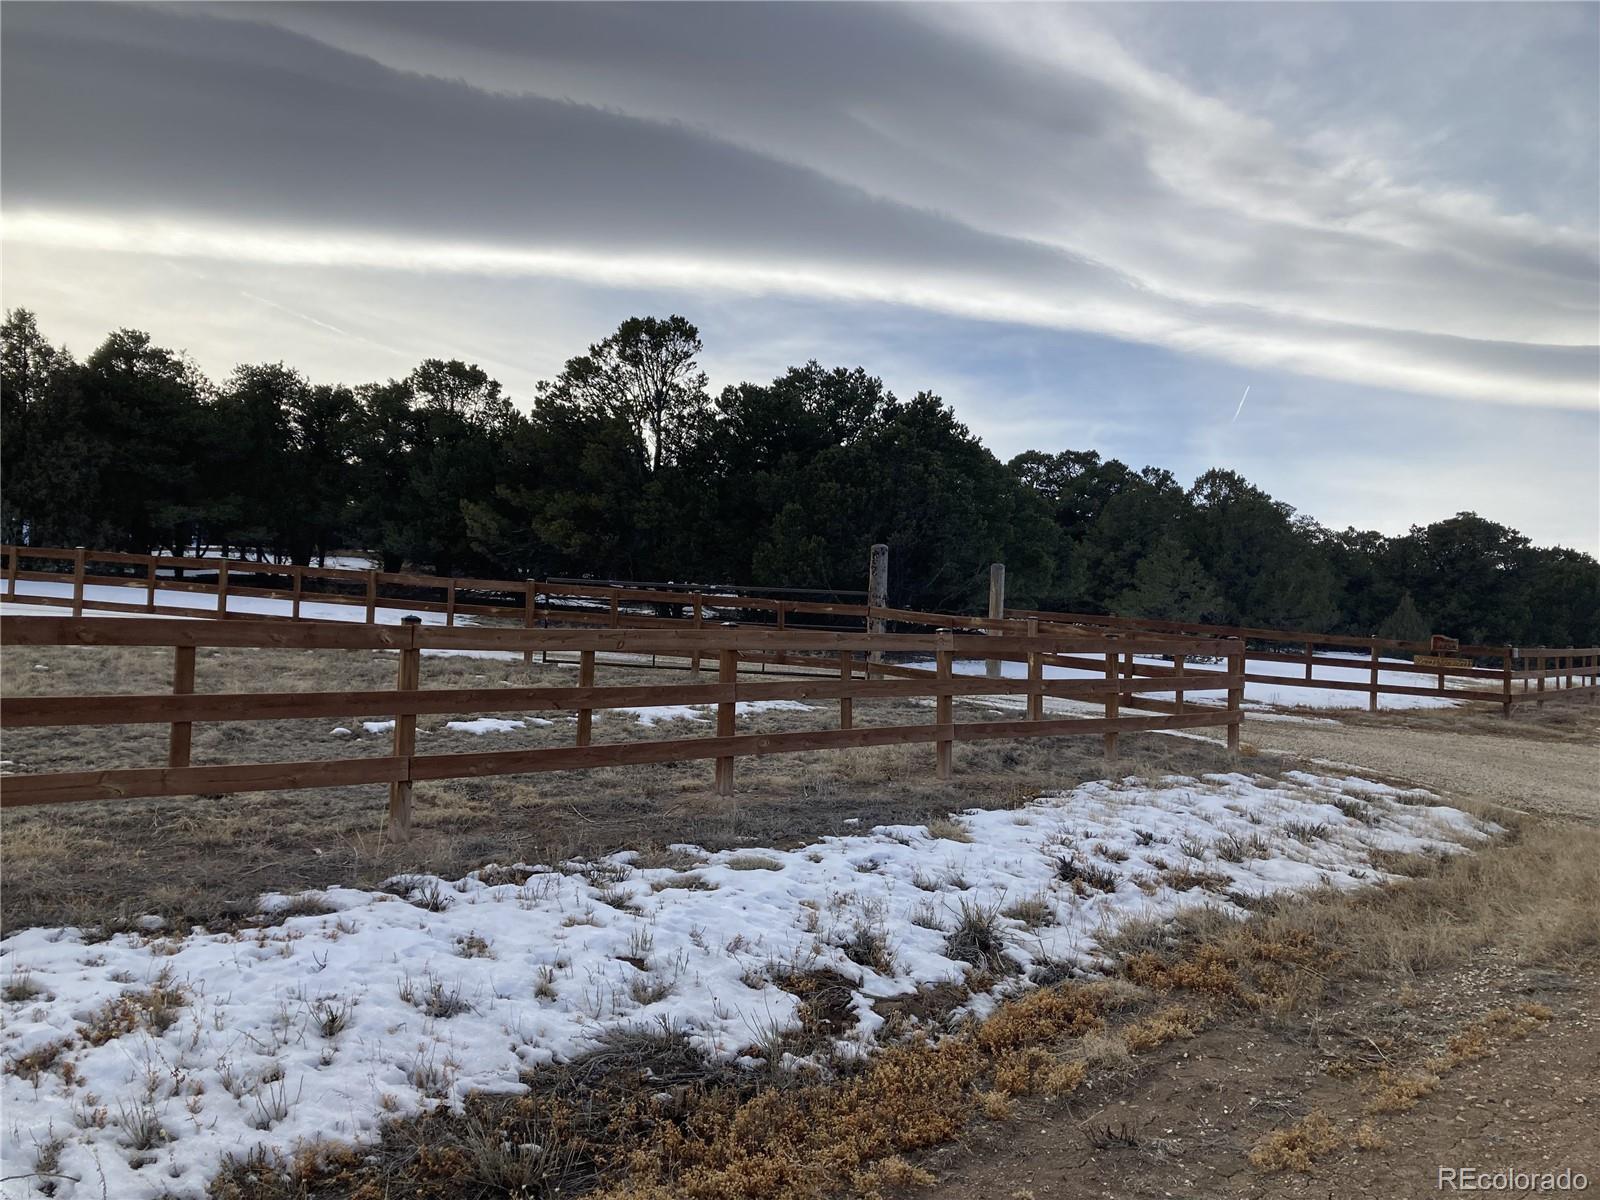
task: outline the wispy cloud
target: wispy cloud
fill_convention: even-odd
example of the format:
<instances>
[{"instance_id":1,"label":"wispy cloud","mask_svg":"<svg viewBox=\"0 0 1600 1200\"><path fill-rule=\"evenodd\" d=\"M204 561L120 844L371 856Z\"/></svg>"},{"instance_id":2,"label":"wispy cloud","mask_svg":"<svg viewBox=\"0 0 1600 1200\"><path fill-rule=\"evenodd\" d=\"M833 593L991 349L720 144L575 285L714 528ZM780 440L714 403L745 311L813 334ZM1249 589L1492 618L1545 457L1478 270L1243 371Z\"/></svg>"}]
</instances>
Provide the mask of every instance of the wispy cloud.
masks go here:
<instances>
[{"instance_id":1,"label":"wispy cloud","mask_svg":"<svg viewBox=\"0 0 1600 1200\"><path fill-rule=\"evenodd\" d=\"M1089 332L1308 375L1483 401L1583 408L1595 403L1597 266L1593 233L1499 210L1486 195L1406 184L1378 160L1331 155L1145 64L1088 13L1045 6L687 9L399 5L224 12L14 9L6 14L6 237L22 241L270 262L574 279L607 286L674 287L890 303L992 321Z\"/></svg>"}]
</instances>

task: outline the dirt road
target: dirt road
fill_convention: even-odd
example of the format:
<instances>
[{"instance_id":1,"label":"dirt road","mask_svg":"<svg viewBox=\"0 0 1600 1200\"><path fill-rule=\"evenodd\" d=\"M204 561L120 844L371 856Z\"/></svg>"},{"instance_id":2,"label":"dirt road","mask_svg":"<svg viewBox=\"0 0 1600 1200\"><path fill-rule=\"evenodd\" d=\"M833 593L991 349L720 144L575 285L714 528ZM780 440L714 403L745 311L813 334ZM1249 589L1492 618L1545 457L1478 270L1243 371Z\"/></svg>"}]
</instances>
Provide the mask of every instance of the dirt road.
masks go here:
<instances>
[{"instance_id":1,"label":"dirt road","mask_svg":"<svg viewBox=\"0 0 1600 1200\"><path fill-rule=\"evenodd\" d=\"M940 1182L924 1195L931 1200L1099 1200L1185 1196L1208 1200L1238 1197L1415 1196L1438 1194L1439 1167L1585 1172L1592 1188L1600 1177L1600 1158L1593 1135L1600 1065L1600 979L1591 963L1552 968L1518 963L1518 946L1492 946L1458 969L1363 984L1303 1021L1262 1021L1248 1014L1155 1055L1129 1083L1080 1092L1067 1102L1036 1102L1007 1125L976 1128L968 1142L931 1156ZM1465 711L1344 716L1339 722L1246 721L1243 738L1264 756L1278 752L1422 787L1458 803L1502 805L1538 816L1600 823L1600 708L1550 705L1511 718ZM1376 1120L1374 1143L1361 1151L1349 1144L1368 1099L1371 1071L1354 1081L1328 1069L1335 1060L1439 1042L1496 1006L1530 1001L1547 1005L1553 1019L1525 1042L1507 1046L1443 1080L1437 1093L1411 1111ZM1252 1170L1246 1154L1259 1138L1312 1113L1327 1113L1346 1142L1307 1172Z\"/></svg>"},{"instance_id":2,"label":"dirt road","mask_svg":"<svg viewBox=\"0 0 1600 1200\"><path fill-rule=\"evenodd\" d=\"M1346 716L1338 722L1298 724L1246 720L1243 739L1263 751L1282 751L1304 758L1356 767L1433 790L1445 798L1503 805L1522 811L1600 821L1600 707L1569 703L1521 713L1507 721L1497 715L1459 712Z\"/></svg>"}]
</instances>

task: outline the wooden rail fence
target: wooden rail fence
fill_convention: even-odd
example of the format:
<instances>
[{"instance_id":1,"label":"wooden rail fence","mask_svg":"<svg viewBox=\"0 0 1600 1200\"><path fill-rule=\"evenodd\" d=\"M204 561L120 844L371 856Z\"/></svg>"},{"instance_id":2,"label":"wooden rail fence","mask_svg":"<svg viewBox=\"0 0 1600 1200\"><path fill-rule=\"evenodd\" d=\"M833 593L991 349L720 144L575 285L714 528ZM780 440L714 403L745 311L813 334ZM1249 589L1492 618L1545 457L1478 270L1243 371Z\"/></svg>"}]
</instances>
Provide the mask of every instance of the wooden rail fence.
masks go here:
<instances>
[{"instance_id":1,"label":"wooden rail fence","mask_svg":"<svg viewBox=\"0 0 1600 1200\"><path fill-rule=\"evenodd\" d=\"M1256 644L1248 659L1303 667L1303 676L1276 675L1246 669L1246 683L1365 693L1370 711L1379 711L1381 696L1419 696L1499 704L1508 716L1519 703L1595 696L1600 690L1600 648L1461 645L1447 657L1465 661L1434 666L1385 658L1384 654L1436 657L1430 643L1360 636L1003 607L1003 581L986 617L895 608L882 603L854 604L717 592L551 581L478 579L90 550L0 546L5 565L5 601L70 607L75 617L87 610L247 620L303 620L302 605L311 602L361 608L365 624L376 625L384 608L443 614L446 628L455 628L459 616L502 620L528 629L553 626L696 629L735 618L739 624L783 630L882 631L888 622L1001 636L1027 634L1032 620L1040 630L1069 640L1118 634L1240 639ZM287 601L289 613L274 615L228 607L231 596ZM1317 668L1360 671L1364 663L1323 650L1364 651L1366 679L1339 679L1317 674ZM1130 654L1119 669L1119 678L1158 676L1170 668L1136 662ZM214 598L206 607L161 603L157 594L176 590ZM19 581L70 585L66 596L31 595L18 592ZM116 587L145 593L136 603L90 594L90 587ZM22 560L33 558L63 564L58 571L20 570ZM286 586L265 587L237 582L237 577L281 579ZM1393 676L1433 675L1431 688ZM212 581L178 577L181 572L212 572ZM702 657L690 649L692 670L698 679ZM118 573L90 572L92 566L118 567ZM962 638L963 658L975 642ZM1468 686L1446 686L1451 678Z\"/></svg>"},{"instance_id":2,"label":"wooden rail fence","mask_svg":"<svg viewBox=\"0 0 1600 1200\"><path fill-rule=\"evenodd\" d=\"M1040 630L1233 638L1257 645L1248 651L1248 660L1303 666L1303 676L1246 671L1245 682L1367 693L1369 711L1379 711L1381 696L1425 696L1499 704L1508 717L1517 703L1576 698L1594 699L1600 692L1600 648L1458 645L1440 656L1431 643L1290 630L1008 608L1007 618L1038 620ZM1362 659L1318 652L1329 647L1365 651L1366 680L1336 679L1314 674L1317 667L1360 671ZM1434 675L1436 686L1425 687L1384 677L1395 675ZM1447 678L1481 682L1480 686L1446 687ZM1382 657L1385 652L1423 658L1421 663Z\"/></svg>"},{"instance_id":3,"label":"wooden rail fence","mask_svg":"<svg viewBox=\"0 0 1600 1200\"><path fill-rule=\"evenodd\" d=\"M172 648L175 666L171 694L0 697L0 726L8 728L165 723L172 729L165 766L9 776L0 781L2 806L387 783L391 832L403 837L410 828L414 782L713 758L717 791L730 795L738 757L865 746L933 743L938 778L951 775L955 744L989 739L1098 734L1108 755L1115 755L1119 733L1225 725L1228 747L1238 749L1245 672L1242 641L1161 635L1069 637L1035 631L964 639L963 656L1026 663L1026 677L997 679L953 673L957 636L948 629L932 634L822 632L713 625L694 629L545 629L424 626L415 616L396 626L344 623L0 616L0 640L10 646L136 646ZM394 744L389 755L292 762L194 765L190 757L194 723L338 717L354 711L395 717ZM393 689L321 692L208 693L196 691L195 652L200 647L318 650L391 650L399 653ZM578 715L573 746L458 754L417 754L414 739L418 714L572 711ZM434 689L422 687L422 651L576 651L581 665L577 686ZM610 707L716 705L716 735L595 744L591 714ZM719 665L716 683L595 686L595 654L604 651L713 659ZM837 729L737 734L736 704L751 700L834 700L840 704ZM857 726L854 701L932 697L935 715L928 725ZM963 695L1024 695L1025 717L957 722L952 700ZM1046 717L1046 697L1074 699L1103 707L1101 717ZM739 667L777 661L808 672L779 680L740 678ZM1183 660L1197 655L1226 658L1226 672L1184 672ZM934 668L870 662L873 653L931 656ZM1176 669L1133 671L1138 655L1172 655ZM1083 667L1104 678L1046 678L1048 665ZM1185 706L1186 695L1224 692L1222 706ZM1125 706L1157 715L1122 715ZM1171 694L1174 701L1152 700L1151 692Z\"/></svg>"}]
</instances>

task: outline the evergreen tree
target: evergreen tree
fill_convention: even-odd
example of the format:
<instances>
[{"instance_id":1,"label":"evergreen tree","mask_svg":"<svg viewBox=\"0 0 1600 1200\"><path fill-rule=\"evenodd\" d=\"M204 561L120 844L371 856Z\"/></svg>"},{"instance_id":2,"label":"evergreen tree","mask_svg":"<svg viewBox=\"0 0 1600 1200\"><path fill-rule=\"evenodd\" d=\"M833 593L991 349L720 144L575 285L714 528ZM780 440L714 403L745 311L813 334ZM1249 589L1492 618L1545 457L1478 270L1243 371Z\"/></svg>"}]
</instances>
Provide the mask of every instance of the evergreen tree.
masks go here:
<instances>
[{"instance_id":1,"label":"evergreen tree","mask_svg":"<svg viewBox=\"0 0 1600 1200\"><path fill-rule=\"evenodd\" d=\"M1428 623L1416 606L1409 591L1404 591L1395 609L1378 627L1377 637L1402 641L1421 642L1429 639L1430 631Z\"/></svg>"},{"instance_id":2,"label":"evergreen tree","mask_svg":"<svg viewBox=\"0 0 1600 1200\"><path fill-rule=\"evenodd\" d=\"M1132 585L1113 601L1113 608L1120 615L1175 621L1197 622L1213 620L1222 604L1216 585L1190 554L1176 535L1168 533L1159 539L1149 553L1141 558L1135 571Z\"/></svg>"},{"instance_id":3,"label":"evergreen tree","mask_svg":"<svg viewBox=\"0 0 1600 1200\"><path fill-rule=\"evenodd\" d=\"M707 397L698 331L682 317L629 319L540 387L526 416L480 366L431 357L403 378L355 387L314 384L285 364L241 365L215 390L189 360L133 329L116 331L82 364L46 339L31 314L18 308L0 325L0 536L39 545L185 549L222 542L303 563L340 546L377 552L386 567L504 576L593 575L859 590L869 544L891 545L891 601L907 608L981 610L990 561L1005 561L1012 604L1331 632L1427 634L1429 623L1466 641L1550 646L1600 643L1600 562L1574 550L1535 547L1520 533L1466 512L1392 538L1368 531L1328 532L1230 471L1207 471L1186 491L1168 471L1105 459L1092 450L1028 451L1003 466L934 394L901 401L865 370L795 366L767 384L741 383Z\"/></svg>"}]
</instances>

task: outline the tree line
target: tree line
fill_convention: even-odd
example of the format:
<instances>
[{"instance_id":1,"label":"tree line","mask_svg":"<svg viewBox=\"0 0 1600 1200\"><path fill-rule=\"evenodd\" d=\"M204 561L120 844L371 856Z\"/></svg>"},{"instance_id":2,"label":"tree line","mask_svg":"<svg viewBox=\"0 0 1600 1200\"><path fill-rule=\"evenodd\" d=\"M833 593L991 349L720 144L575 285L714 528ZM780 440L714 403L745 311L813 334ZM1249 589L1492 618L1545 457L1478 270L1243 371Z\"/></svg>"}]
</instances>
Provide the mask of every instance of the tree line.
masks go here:
<instances>
[{"instance_id":1,"label":"tree line","mask_svg":"<svg viewBox=\"0 0 1600 1200\"><path fill-rule=\"evenodd\" d=\"M0 336L0 534L10 543L180 553L218 544L304 565L342 547L380 555L385 569L500 576L579 576L859 590L870 544L890 545L892 605L977 612L985 597L989 562L1005 561L1012 605L1412 638L1439 630L1472 642L1559 645L1600 644L1600 562L1576 550L1536 547L1516 530L1465 512L1397 536L1326 528L1227 470L1211 469L1186 487L1164 468L1134 468L1091 450L1029 451L1003 463L932 392L900 400L865 370L803 364L770 381L708 389L698 330L682 316L631 318L538 386L525 412L477 364L428 358L405 378L355 385L315 383L285 364L244 364L216 384L188 358L129 328L116 331L82 361L47 340L28 310L8 311Z\"/></svg>"}]
</instances>

